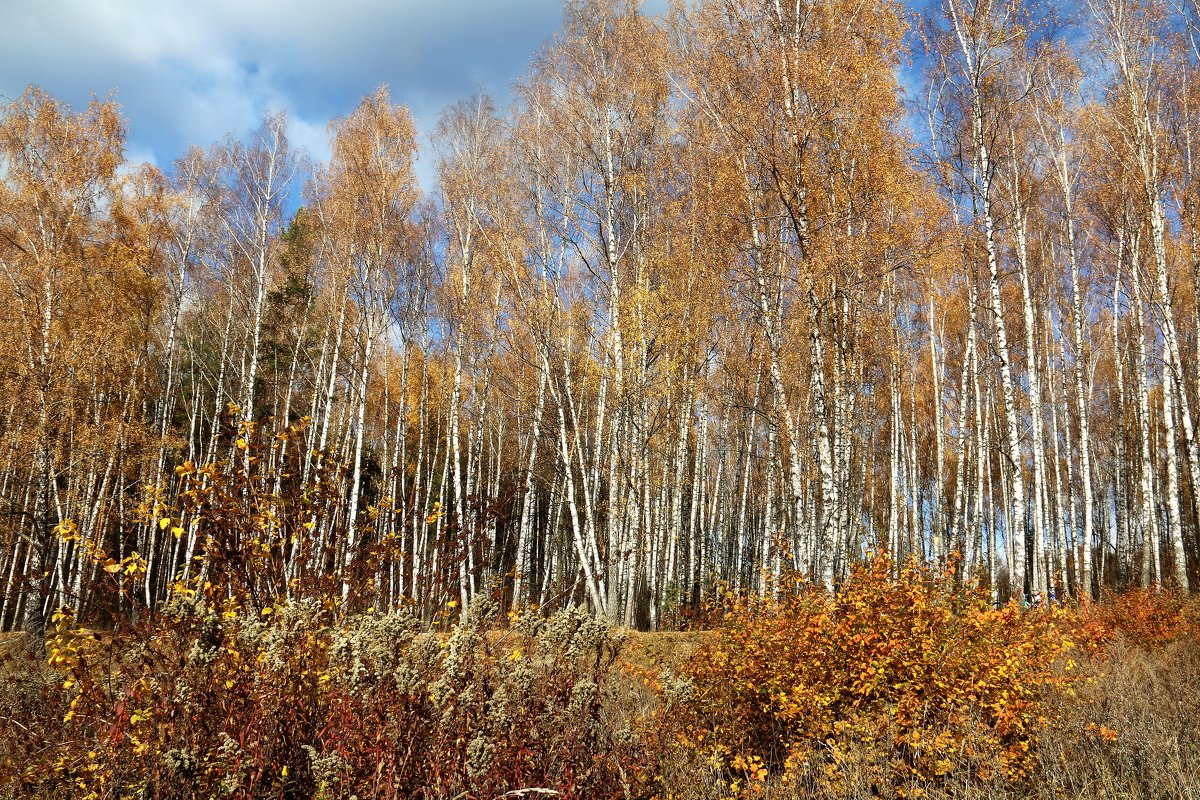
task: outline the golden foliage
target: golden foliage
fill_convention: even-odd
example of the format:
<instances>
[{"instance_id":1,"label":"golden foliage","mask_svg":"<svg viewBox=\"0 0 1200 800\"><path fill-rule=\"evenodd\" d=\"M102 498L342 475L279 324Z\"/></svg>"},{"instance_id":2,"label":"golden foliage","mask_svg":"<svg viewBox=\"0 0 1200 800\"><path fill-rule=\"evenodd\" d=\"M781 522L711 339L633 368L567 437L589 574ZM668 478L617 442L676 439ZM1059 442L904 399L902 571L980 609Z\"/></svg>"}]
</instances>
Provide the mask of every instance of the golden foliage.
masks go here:
<instances>
[{"instance_id":1,"label":"golden foliage","mask_svg":"<svg viewBox=\"0 0 1200 800\"><path fill-rule=\"evenodd\" d=\"M703 753L750 796L771 772L782 782L814 784L834 793L864 766L874 769L873 784L891 789L935 783L965 766L981 781L1025 782L1037 767L1036 738L1046 721L1042 698L1047 687L1070 685L1073 672L1054 669L1071 645L1058 623L1065 611L1025 611L1013 604L993 609L981 595L954 587L951 576L909 565L895 577L888 561L882 558L854 570L848 582L832 595L801 583L785 597L732 601L717 640L697 654L686 669L695 686L679 736L685 745Z\"/></svg>"}]
</instances>

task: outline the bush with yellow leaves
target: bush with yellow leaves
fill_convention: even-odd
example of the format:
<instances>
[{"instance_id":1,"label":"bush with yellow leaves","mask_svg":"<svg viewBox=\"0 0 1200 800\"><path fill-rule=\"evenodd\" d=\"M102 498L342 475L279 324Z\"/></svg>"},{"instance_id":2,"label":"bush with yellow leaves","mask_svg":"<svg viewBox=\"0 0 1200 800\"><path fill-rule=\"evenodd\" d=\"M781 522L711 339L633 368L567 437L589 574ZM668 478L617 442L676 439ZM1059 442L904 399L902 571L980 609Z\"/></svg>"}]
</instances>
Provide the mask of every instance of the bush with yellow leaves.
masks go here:
<instances>
[{"instance_id":1,"label":"bush with yellow leaves","mask_svg":"<svg viewBox=\"0 0 1200 800\"><path fill-rule=\"evenodd\" d=\"M677 710L677 741L706 758L729 795L757 796L768 784L837 795L919 795L948 781L1021 785L1036 767L1036 738L1045 721L1043 705L1047 687L1071 682L1072 670L1054 668L1071 646L1055 619L1064 612L991 606L983 595L956 587L952 576L912 565L898 569L883 558L855 569L846 584L831 593L801 583L779 597L732 600L717 638L694 657L686 670L693 687Z\"/></svg>"}]
</instances>

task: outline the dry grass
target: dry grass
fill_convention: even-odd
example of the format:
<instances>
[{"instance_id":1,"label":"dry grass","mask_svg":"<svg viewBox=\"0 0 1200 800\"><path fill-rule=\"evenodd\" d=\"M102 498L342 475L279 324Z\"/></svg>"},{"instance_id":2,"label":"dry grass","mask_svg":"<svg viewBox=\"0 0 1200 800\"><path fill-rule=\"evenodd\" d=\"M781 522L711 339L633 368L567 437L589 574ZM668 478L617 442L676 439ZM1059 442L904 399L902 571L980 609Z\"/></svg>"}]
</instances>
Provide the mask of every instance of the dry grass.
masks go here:
<instances>
[{"instance_id":1,"label":"dry grass","mask_svg":"<svg viewBox=\"0 0 1200 800\"><path fill-rule=\"evenodd\" d=\"M1081 688L1078 697L1057 697L1057 719L1040 741L1040 754L1048 796L1147 799L1156 798L1200 798L1200 644L1188 638L1156 652L1145 651L1119 639L1110 644L1107 658L1089 665L1096 676Z\"/></svg>"},{"instance_id":2,"label":"dry grass","mask_svg":"<svg viewBox=\"0 0 1200 800\"><path fill-rule=\"evenodd\" d=\"M668 632L643 632L632 630L623 630L625 645L622 654L623 660L636 667L648 670L671 670L677 672L693 657L705 641L711 640L713 633L704 631Z\"/></svg>"}]
</instances>

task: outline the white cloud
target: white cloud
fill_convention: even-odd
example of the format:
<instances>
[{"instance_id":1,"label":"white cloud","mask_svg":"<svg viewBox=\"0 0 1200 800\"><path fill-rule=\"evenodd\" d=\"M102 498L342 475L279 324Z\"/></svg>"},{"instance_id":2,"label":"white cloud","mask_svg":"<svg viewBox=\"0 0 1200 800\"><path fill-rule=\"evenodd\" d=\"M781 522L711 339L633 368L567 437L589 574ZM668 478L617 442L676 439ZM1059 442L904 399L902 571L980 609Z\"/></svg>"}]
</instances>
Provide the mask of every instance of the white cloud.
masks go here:
<instances>
[{"instance_id":1,"label":"white cloud","mask_svg":"<svg viewBox=\"0 0 1200 800\"><path fill-rule=\"evenodd\" d=\"M380 83L389 83L394 101L409 104L420 129L431 130L440 108L480 88L504 97L508 86L523 70L540 43L560 26L559 0L452 0L448 2L348 0L338 3L309 0L213 0L201 3L165 0L0 0L0 94L14 98L31 82L75 105L83 105L91 92L103 96L114 91L130 122L129 153L167 165L191 144L207 145L231 131L238 135L254 127L268 109L285 109L291 117L290 135L317 159L328 157L327 121L350 111L361 97ZM433 171L424 161L419 172L427 183Z\"/></svg>"},{"instance_id":2,"label":"white cloud","mask_svg":"<svg viewBox=\"0 0 1200 800\"><path fill-rule=\"evenodd\" d=\"M288 138L293 147L306 153L316 162L327 162L331 154L331 145L328 129L328 123L324 120L307 120L294 115L288 117Z\"/></svg>"}]
</instances>

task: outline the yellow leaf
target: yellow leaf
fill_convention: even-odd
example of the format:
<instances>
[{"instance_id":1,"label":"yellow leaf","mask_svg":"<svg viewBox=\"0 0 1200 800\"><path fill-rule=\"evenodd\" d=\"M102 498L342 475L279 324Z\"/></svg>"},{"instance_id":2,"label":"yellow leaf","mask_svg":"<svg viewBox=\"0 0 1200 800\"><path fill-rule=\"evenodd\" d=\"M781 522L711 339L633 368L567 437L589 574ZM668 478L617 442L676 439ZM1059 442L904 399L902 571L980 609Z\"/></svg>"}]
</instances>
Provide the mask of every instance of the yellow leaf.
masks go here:
<instances>
[{"instance_id":1,"label":"yellow leaf","mask_svg":"<svg viewBox=\"0 0 1200 800\"><path fill-rule=\"evenodd\" d=\"M171 521L169 517L164 517L159 520L159 527L164 530L170 525Z\"/></svg>"},{"instance_id":2,"label":"yellow leaf","mask_svg":"<svg viewBox=\"0 0 1200 800\"><path fill-rule=\"evenodd\" d=\"M115 562L109 564L104 567L104 571L113 574L120 572L122 568L121 564Z\"/></svg>"}]
</instances>

